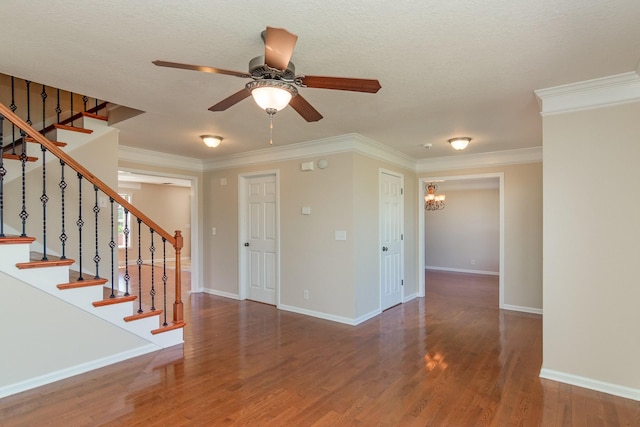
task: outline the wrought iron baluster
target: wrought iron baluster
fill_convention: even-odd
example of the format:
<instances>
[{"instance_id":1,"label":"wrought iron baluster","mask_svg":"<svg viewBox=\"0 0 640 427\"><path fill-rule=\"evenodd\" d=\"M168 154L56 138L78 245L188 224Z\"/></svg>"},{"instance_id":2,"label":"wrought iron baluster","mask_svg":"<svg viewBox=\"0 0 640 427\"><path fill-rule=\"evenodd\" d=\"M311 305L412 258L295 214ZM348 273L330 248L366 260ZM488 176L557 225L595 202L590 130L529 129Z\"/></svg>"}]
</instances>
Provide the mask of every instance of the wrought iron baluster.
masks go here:
<instances>
[{"instance_id":1,"label":"wrought iron baluster","mask_svg":"<svg viewBox=\"0 0 640 427\"><path fill-rule=\"evenodd\" d=\"M83 108L84 112L87 112L87 106L88 98L85 94L82 99L83 99Z\"/></svg>"},{"instance_id":2,"label":"wrought iron baluster","mask_svg":"<svg viewBox=\"0 0 640 427\"><path fill-rule=\"evenodd\" d=\"M27 105L27 116L26 123L30 125L31 127L32 123L30 115L30 89L31 81L27 80L25 81L26 85ZM22 143L24 144L25 143L24 138L23 137Z\"/></svg>"},{"instance_id":3,"label":"wrought iron baluster","mask_svg":"<svg viewBox=\"0 0 640 427\"><path fill-rule=\"evenodd\" d=\"M111 239L109 243L109 246L111 250L111 293L110 298L115 298L115 269L115 250L116 244L114 240L114 199L110 197L110 211L111 229L110 227L111 233Z\"/></svg>"},{"instance_id":4,"label":"wrought iron baluster","mask_svg":"<svg viewBox=\"0 0 640 427\"><path fill-rule=\"evenodd\" d=\"M141 256L141 226L142 220L139 218L137 218L138 228L138 257L137 261L138 271L138 298L139 306L138 313L143 313L142 306L142 266L143 262Z\"/></svg>"},{"instance_id":5,"label":"wrought iron baluster","mask_svg":"<svg viewBox=\"0 0 640 427\"><path fill-rule=\"evenodd\" d=\"M74 126L73 121L74 123L73 102L73 96L74 96L73 92L70 92L70 119L71 117L70 126L72 127Z\"/></svg>"},{"instance_id":6,"label":"wrought iron baluster","mask_svg":"<svg viewBox=\"0 0 640 427\"><path fill-rule=\"evenodd\" d=\"M154 240L154 230L150 227L151 239L151 245L149 249L151 254L151 288L150 292L151 300L151 310L154 311L156 310L155 305L155 297L156 293L155 288L155 270L154 255L155 251Z\"/></svg>"},{"instance_id":7,"label":"wrought iron baluster","mask_svg":"<svg viewBox=\"0 0 640 427\"><path fill-rule=\"evenodd\" d=\"M55 110L57 116L56 123L60 124L60 117L62 110L60 104L60 89L57 89L57 105Z\"/></svg>"},{"instance_id":8,"label":"wrought iron baluster","mask_svg":"<svg viewBox=\"0 0 640 427\"><path fill-rule=\"evenodd\" d=\"M125 239L125 273L124 277L125 283L125 296L130 296L129 289L129 282L130 278L129 271L129 260L128 256L129 240L129 236L130 232L128 222L129 217L129 213L128 209L124 208L124 219L125 223L124 227L123 232Z\"/></svg>"},{"instance_id":9,"label":"wrought iron baluster","mask_svg":"<svg viewBox=\"0 0 640 427\"><path fill-rule=\"evenodd\" d=\"M4 116L0 114L0 237L5 237L4 230L4 178L6 174L6 170L4 166L3 158L2 154L4 153L4 139L3 135L4 125Z\"/></svg>"},{"instance_id":10,"label":"wrought iron baluster","mask_svg":"<svg viewBox=\"0 0 640 427\"><path fill-rule=\"evenodd\" d=\"M84 222L82 216L82 182L83 176L79 173L77 173L78 183L78 206L79 212L78 219L76 222L78 229L79 255L79 276L78 281L84 281L82 267L83 262L82 260L83 256L82 239L82 233Z\"/></svg>"},{"instance_id":11,"label":"wrought iron baluster","mask_svg":"<svg viewBox=\"0 0 640 427\"><path fill-rule=\"evenodd\" d=\"M47 202L50 200L46 192L46 147L41 146L42 156L42 194L40 198L42 204L43 214L43 254L42 261L48 261L47 254Z\"/></svg>"},{"instance_id":12,"label":"wrought iron baluster","mask_svg":"<svg viewBox=\"0 0 640 427\"><path fill-rule=\"evenodd\" d=\"M26 237L26 221L29 215L26 209L26 164L27 162L26 145L24 141L26 137L26 133L22 130L20 130L21 139L23 140L22 146L22 150L19 158L21 162L21 176L22 198L22 208L19 216L22 222L22 230L21 237Z\"/></svg>"},{"instance_id":13,"label":"wrought iron baluster","mask_svg":"<svg viewBox=\"0 0 640 427\"><path fill-rule=\"evenodd\" d=\"M100 208L98 202L98 187L94 185L94 189L95 201L93 208L95 223L95 254L93 260L95 264L95 274L94 279L100 279L99 272L99 263L101 259L99 255L99 245L98 228L99 224L98 223Z\"/></svg>"},{"instance_id":14,"label":"wrought iron baluster","mask_svg":"<svg viewBox=\"0 0 640 427\"><path fill-rule=\"evenodd\" d=\"M59 187L61 191L61 233L59 239L61 242L61 259L66 259L66 245L67 237L65 230L65 191L67 187L67 182L66 184L64 175L65 169L65 163L60 159L61 171L61 179L59 183Z\"/></svg>"},{"instance_id":15,"label":"wrought iron baluster","mask_svg":"<svg viewBox=\"0 0 640 427\"><path fill-rule=\"evenodd\" d=\"M48 96L46 92L46 87L43 83L42 88L41 96L42 100L42 129L41 133L45 134L44 133L46 126L46 100Z\"/></svg>"},{"instance_id":16,"label":"wrought iron baluster","mask_svg":"<svg viewBox=\"0 0 640 427\"><path fill-rule=\"evenodd\" d=\"M162 237L163 247L163 274L162 278L163 284L163 310L164 321L162 326L168 326L167 319L167 278L168 280L166 269L166 238Z\"/></svg>"},{"instance_id":17,"label":"wrought iron baluster","mask_svg":"<svg viewBox=\"0 0 640 427\"><path fill-rule=\"evenodd\" d=\"M15 77L11 76L11 100L10 109L14 114L17 109L17 107L15 103L15 91L14 78ZM16 128L15 124L12 123L12 154L16 156L16 141L15 132Z\"/></svg>"}]
</instances>

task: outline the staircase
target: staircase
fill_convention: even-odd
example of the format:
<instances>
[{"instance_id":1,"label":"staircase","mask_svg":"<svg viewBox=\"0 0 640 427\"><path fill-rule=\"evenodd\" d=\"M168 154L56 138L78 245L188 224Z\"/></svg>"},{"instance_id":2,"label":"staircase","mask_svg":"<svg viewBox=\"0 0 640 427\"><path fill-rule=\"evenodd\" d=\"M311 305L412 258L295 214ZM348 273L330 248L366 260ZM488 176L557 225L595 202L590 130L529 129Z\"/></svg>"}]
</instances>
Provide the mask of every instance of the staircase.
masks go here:
<instances>
[{"instance_id":1,"label":"staircase","mask_svg":"<svg viewBox=\"0 0 640 427\"><path fill-rule=\"evenodd\" d=\"M31 125L31 106L27 104L27 120L14 113L14 79L11 78L11 106L7 107L0 96L0 249L0 272L68 304L143 340L144 352L173 346L183 342L183 306L181 298L180 252L183 244L180 231L170 234L124 199L114 190L71 156L75 150L82 150L104 137L118 132L108 126L108 117L99 114L98 100L93 111L85 111L73 112L73 93L67 120L60 119L60 90L58 96L57 116L51 124L45 103L46 96L42 96L42 118L39 133ZM125 222L123 231L117 228L116 212L123 212L132 223ZM0 382L0 397L31 387L27 386L7 387L13 392L3 393L7 385ZM117 233L125 239L125 259L120 261ZM150 248L142 249L141 237L147 229L150 236ZM175 255L174 275L168 275L167 252L172 259ZM31 82L26 82L28 102ZM128 358L143 351L133 349ZM15 301L16 304L28 304L28 301ZM64 378L64 373L52 379ZM41 320L47 321L44 312ZM103 160L96 158L97 165ZM42 84L43 94L47 88Z\"/></svg>"}]
</instances>

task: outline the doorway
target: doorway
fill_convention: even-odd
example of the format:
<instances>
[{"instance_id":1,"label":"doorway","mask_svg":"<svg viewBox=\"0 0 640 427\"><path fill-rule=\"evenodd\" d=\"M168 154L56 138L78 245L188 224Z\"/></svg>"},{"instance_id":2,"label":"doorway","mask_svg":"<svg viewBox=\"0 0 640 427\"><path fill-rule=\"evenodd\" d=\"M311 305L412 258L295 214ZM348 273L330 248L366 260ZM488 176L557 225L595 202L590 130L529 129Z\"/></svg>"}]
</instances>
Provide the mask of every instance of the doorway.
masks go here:
<instances>
[{"instance_id":1,"label":"doorway","mask_svg":"<svg viewBox=\"0 0 640 427\"><path fill-rule=\"evenodd\" d=\"M202 275L200 259L200 247L198 209L198 177L187 175L167 174L160 172L154 172L125 168L119 168L118 175L118 192L132 196L137 192L142 191L142 186L147 185L170 188L183 188L187 193L188 203L186 217L168 231L172 233L177 229L181 229L185 242L185 246L188 246L188 251L183 250L183 257L188 252L188 259L182 259L182 270L188 270L188 275L183 275L183 281L186 276L190 277L190 288L186 282L182 288L191 292L202 292L202 284L199 279ZM152 212L159 204L151 202L145 211L152 219L159 217ZM140 200L134 196L131 201L135 206ZM163 197L159 196L155 199Z\"/></svg>"},{"instance_id":2,"label":"doorway","mask_svg":"<svg viewBox=\"0 0 640 427\"><path fill-rule=\"evenodd\" d=\"M443 181L448 183L453 182L467 188L471 188L481 182L495 182L497 179L499 198L499 209L498 266L499 296L498 306L503 309L504 303L504 173L490 173L485 174L454 176L442 176L422 178L419 179L419 201L418 205L419 231L419 246L418 250L419 262L419 283L418 296L425 297L425 273L426 263L425 224L424 199L425 185L429 183ZM473 266L470 266L469 270L474 270Z\"/></svg>"}]
</instances>

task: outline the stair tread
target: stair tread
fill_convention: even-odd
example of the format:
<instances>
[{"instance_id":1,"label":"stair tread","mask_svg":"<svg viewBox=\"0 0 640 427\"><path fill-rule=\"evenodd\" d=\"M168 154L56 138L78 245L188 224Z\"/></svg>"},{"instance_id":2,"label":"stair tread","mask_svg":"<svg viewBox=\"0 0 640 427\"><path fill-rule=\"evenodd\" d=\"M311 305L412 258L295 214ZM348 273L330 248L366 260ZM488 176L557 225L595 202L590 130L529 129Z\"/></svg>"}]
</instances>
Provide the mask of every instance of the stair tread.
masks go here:
<instances>
[{"instance_id":1,"label":"stair tread","mask_svg":"<svg viewBox=\"0 0 640 427\"><path fill-rule=\"evenodd\" d=\"M183 328L187 325L185 321L180 321L178 322L173 322L170 324L166 326L161 327L157 329L152 330L151 333L155 335L161 333L166 332L177 329Z\"/></svg>"},{"instance_id":2,"label":"stair tread","mask_svg":"<svg viewBox=\"0 0 640 427\"><path fill-rule=\"evenodd\" d=\"M75 132L89 134L93 133L93 130L76 127L67 125L55 124L54 123L54 128L57 129L63 130L67 130Z\"/></svg>"},{"instance_id":3,"label":"stair tread","mask_svg":"<svg viewBox=\"0 0 640 427\"><path fill-rule=\"evenodd\" d=\"M87 112L81 112L81 115L85 117L88 117L93 118L99 120L108 121L108 117L101 115L96 114Z\"/></svg>"},{"instance_id":4,"label":"stair tread","mask_svg":"<svg viewBox=\"0 0 640 427\"><path fill-rule=\"evenodd\" d=\"M58 284L57 288L61 290L71 289L85 287L101 285L107 283L107 279L103 279L101 278L97 279L93 278L94 279L86 279L78 281L71 281L66 283Z\"/></svg>"},{"instance_id":5,"label":"stair tread","mask_svg":"<svg viewBox=\"0 0 640 427\"><path fill-rule=\"evenodd\" d=\"M51 142L58 147L64 147L68 144L64 142L50 141ZM33 138L31 137L26 137L25 139L27 142L36 143L38 142Z\"/></svg>"},{"instance_id":6,"label":"stair tread","mask_svg":"<svg viewBox=\"0 0 640 427\"><path fill-rule=\"evenodd\" d=\"M164 310L155 310L153 311L149 311L141 313L137 313L133 315L125 317L124 318L124 322L128 322L145 318L162 315L163 311Z\"/></svg>"},{"instance_id":7,"label":"stair tread","mask_svg":"<svg viewBox=\"0 0 640 427\"><path fill-rule=\"evenodd\" d=\"M67 266L73 264L75 261L71 259L49 259L47 260L39 260L20 263L17 263L16 266L19 269L38 268L42 268L56 266Z\"/></svg>"},{"instance_id":8,"label":"stair tread","mask_svg":"<svg viewBox=\"0 0 640 427\"><path fill-rule=\"evenodd\" d=\"M3 152L2 156L4 159L21 161L21 155L18 154L4 153ZM37 157L29 156L27 156L26 159L27 162L35 162L39 159Z\"/></svg>"},{"instance_id":9,"label":"stair tread","mask_svg":"<svg viewBox=\"0 0 640 427\"><path fill-rule=\"evenodd\" d=\"M20 244L31 243L36 240L35 239L34 237L22 236L3 236L5 237L0 237L0 244Z\"/></svg>"},{"instance_id":10,"label":"stair tread","mask_svg":"<svg viewBox=\"0 0 640 427\"><path fill-rule=\"evenodd\" d=\"M95 307L100 307L110 305L127 302L136 300L138 296L132 295L128 295L130 296L126 296L111 298L109 298L98 301L93 302L92 305Z\"/></svg>"}]
</instances>

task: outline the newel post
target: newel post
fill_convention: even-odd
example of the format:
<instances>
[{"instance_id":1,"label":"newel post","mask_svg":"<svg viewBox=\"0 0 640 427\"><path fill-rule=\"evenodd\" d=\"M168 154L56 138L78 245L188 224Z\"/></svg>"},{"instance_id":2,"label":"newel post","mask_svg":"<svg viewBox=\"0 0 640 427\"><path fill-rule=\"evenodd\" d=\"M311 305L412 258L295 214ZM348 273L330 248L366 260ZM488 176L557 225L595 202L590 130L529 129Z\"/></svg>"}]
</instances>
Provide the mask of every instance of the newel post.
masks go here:
<instances>
[{"instance_id":1,"label":"newel post","mask_svg":"<svg viewBox=\"0 0 640 427\"><path fill-rule=\"evenodd\" d=\"M181 250L183 246L183 237L180 230L176 230L175 233L175 265L175 300L173 310L173 322L179 322L183 321L183 304L181 300Z\"/></svg>"}]
</instances>

